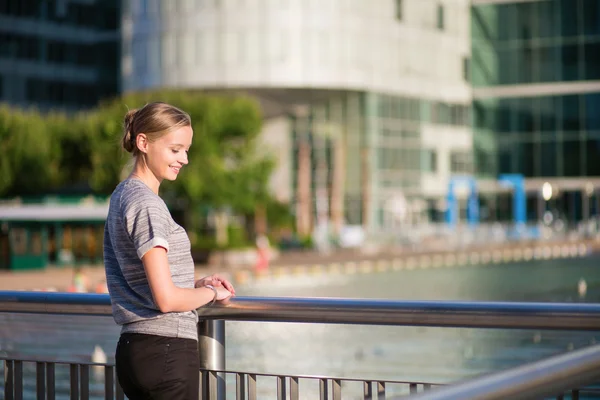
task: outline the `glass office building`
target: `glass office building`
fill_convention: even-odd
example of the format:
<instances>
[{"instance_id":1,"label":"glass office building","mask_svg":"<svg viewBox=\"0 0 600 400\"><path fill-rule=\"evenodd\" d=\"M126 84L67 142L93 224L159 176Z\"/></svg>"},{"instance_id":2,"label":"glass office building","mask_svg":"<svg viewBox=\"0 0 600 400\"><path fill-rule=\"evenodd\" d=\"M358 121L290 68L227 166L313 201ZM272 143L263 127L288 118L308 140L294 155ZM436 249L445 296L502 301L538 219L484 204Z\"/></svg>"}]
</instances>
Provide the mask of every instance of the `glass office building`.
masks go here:
<instances>
[{"instance_id":1,"label":"glass office building","mask_svg":"<svg viewBox=\"0 0 600 400\"><path fill-rule=\"evenodd\" d=\"M219 1L171 0L129 0L124 3L122 83L125 91L145 90L160 87L173 87L223 93L249 93L261 102L265 118L263 132L264 144L279 161L271 186L274 194L295 207L299 225L308 228L324 214L336 223L361 224L371 232L387 229L397 218L402 226L427 220L429 206L440 203L446 194L448 179L453 173L472 170L472 136L470 126L471 87L465 70L470 55L469 0L342 0L223 0Z\"/></svg>"},{"instance_id":2,"label":"glass office building","mask_svg":"<svg viewBox=\"0 0 600 400\"><path fill-rule=\"evenodd\" d=\"M119 92L120 40L119 30L120 22L120 0L12 0L0 2L0 101L20 107L34 106L43 110L55 109L74 110L93 106L103 98L114 95Z\"/></svg>"},{"instance_id":3,"label":"glass office building","mask_svg":"<svg viewBox=\"0 0 600 400\"><path fill-rule=\"evenodd\" d=\"M472 10L472 78L474 98L473 103L476 159L479 172L485 176L495 176L500 173L522 173L527 177L581 177L600 176L600 164L598 160L600 153L600 2L596 0L552 0L500 2L480 2L474 0Z\"/></svg>"},{"instance_id":4,"label":"glass office building","mask_svg":"<svg viewBox=\"0 0 600 400\"><path fill-rule=\"evenodd\" d=\"M528 195L529 221L540 220L546 210L551 210L567 221L574 222L584 219L600 209L597 190L600 186L600 52L600 0L551 0L515 1L473 0L471 12L472 43L471 78L473 89L474 157L480 177L496 177L500 174L523 174ZM542 198L542 188L545 182L551 183L555 193L549 205Z\"/></svg>"}]
</instances>

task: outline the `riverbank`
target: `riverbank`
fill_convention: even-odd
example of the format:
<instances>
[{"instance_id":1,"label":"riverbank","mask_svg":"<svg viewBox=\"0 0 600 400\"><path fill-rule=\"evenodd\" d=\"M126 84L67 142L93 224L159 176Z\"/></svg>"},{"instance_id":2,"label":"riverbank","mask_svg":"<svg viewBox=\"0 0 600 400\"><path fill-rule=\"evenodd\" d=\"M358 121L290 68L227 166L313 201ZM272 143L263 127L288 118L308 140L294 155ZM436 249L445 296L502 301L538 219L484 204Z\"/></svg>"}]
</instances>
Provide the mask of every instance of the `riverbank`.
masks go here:
<instances>
[{"instance_id":1,"label":"riverbank","mask_svg":"<svg viewBox=\"0 0 600 400\"><path fill-rule=\"evenodd\" d=\"M256 271L252 267L242 266L196 265L196 277L198 278L218 272L226 276L236 284L245 284L260 279L275 279L288 275L349 274L381 272L392 270L405 270L429 268L444 268L464 266L476 266L536 260L563 259L584 257L600 252L600 240L596 239L579 240L536 241L524 242L508 242L441 250L429 249L395 249L383 251L369 251L345 250L322 254L315 252L282 253L266 270ZM27 290L68 291L73 279L74 268L68 267L50 267L44 270L26 271L0 271L0 290ZM103 292L104 268L100 265L81 266L88 283L88 292Z\"/></svg>"}]
</instances>

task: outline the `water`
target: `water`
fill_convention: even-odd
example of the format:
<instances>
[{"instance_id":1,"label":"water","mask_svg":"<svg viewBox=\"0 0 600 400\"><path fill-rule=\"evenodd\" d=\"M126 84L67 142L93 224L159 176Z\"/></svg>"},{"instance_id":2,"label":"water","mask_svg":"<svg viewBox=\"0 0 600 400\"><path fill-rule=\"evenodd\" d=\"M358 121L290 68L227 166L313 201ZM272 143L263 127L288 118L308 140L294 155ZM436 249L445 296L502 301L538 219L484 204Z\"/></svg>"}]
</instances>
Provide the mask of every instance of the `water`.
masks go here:
<instances>
[{"instance_id":1,"label":"water","mask_svg":"<svg viewBox=\"0 0 600 400\"><path fill-rule=\"evenodd\" d=\"M351 378L420 381L443 383L511 367L589 345L600 339L600 332L578 332L414 327L386 327L347 325L240 322L228 322L226 326L227 366L229 370L296 375L321 375ZM236 288L239 296L294 297L331 297L413 300L541 301L546 302L598 302L600 298L600 259L592 257L583 259L539 261L502 265L416 270L350 275L339 274L282 277L257 281ZM27 357L42 356L65 361L89 361L95 345L100 345L107 354L109 362L114 361L114 348L119 331L110 317L91 317L0 314L0 355ZM578 295L577 287L580 277L586 280L588 288L585 298ZM57 376L62 375L57 366Z\"/></svg>"}]
</instances>

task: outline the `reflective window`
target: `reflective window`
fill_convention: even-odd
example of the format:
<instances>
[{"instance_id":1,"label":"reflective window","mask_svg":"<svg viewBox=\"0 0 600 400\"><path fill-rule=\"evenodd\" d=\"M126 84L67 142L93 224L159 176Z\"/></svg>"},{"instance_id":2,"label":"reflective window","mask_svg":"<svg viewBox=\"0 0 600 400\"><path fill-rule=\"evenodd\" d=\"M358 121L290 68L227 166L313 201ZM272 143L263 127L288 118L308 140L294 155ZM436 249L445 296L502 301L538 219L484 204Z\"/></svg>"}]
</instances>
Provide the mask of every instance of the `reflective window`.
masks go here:
<instances>
[{"instance_id":1,"label":"reflective window","mask_svg":"<svg viewBox=\"0 0 600 400\"><path fill-rule=\"evenodd\" d=\"M472 83L476 86L488 86L492 85L600 79L600 2L596 0L548 0L546 1L473 6L471 15L472 35Z\"/></svg>"},{"instance_id":2,"label":"reflective window","mask_svg":"<svg viewBox=\"0 0 600 400\"><path fill-rule=\"evenodd\" d=\"M397 0L395 1L396 11L396 18L399 22L400 21L403 19L403 0Z\"/></svg>"},{"instance_id":3,"label":"reflective window","mask_svg":"<svg viewBox=\"0 0 600 400\"><path fill-rule=\"evenodd\" d=\"M444 7L442 4L438 4L437 7L437 28L440 30L444 30L445 26L445 22Z\"/></svg>"},{"instance_id":4,"label":"reflective window","mask_svg":"<svg viewBox=\"0 0 600 400\"><path fill-rule=\"evenodd\" d=\"M473 106L475 126L474 133L474 144L491 134L498 147L478 153L477 145L475 151L477 172L483 175L484 168L489 168L492 161L499 169L492 174L507 173L524 173L527 177L576 176L596 176L600 174L600 100L600 92L582 95L573 95L476 101Z\"/></svg>"}]
</instances>

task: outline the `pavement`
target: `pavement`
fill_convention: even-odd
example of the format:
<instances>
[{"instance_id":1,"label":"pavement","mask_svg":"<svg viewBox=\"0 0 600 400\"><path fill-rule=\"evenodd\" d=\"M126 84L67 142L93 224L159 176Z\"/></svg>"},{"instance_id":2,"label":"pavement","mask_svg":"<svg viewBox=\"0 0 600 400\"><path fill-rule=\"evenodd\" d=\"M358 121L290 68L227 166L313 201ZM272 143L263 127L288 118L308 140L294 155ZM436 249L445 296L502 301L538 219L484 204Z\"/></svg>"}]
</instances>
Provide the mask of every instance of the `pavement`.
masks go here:
<instances>
[{"instance_id":1,"label":"pavement","mask_svg":"<svg viewBox=\"0 0 600 400\"><path fill-rule=\"evenodd\" d=\"M0 270L0 291L16 290L19 291L30 291L34 290L45 291L68 291L69 287L72 283L74 274L74 268L69 266L63 267L49 267L43 270L15 271L4 271ZM103 265L84 265L81 269L88 283L88 291L91 292L97 291L99 285L102 285L105 279L105 273ZM216 268L211 268L204 266L200 266L196 268L196 275L197 279L218 271Z\"/></svg>"},{"instance_id":2,"label":"pavement","mask_svg":"<svg viewBox=\"0 0 600 400\"><path fill-rule=\"evenodd\" d=\"M41 270L30 270L16 271L0 270L0 291L14 290L23 291L67 291L72 284L74 275L74 266L50 266ZM288 252L271 261L271 266L286 266L302 264L324 263L356 258L356 252L336 252L326 255L315 252L298 251L300 252ZM105 273L103 263L93 265L81 265L80 267L86 279L89 292L101 292L103 283L105 279ZM221 273L233 282L235 273L241 270L251 269L249 266L209 265L197 264L195 270L196 279L215 273Z\"/></svg>"}]
</instances>

